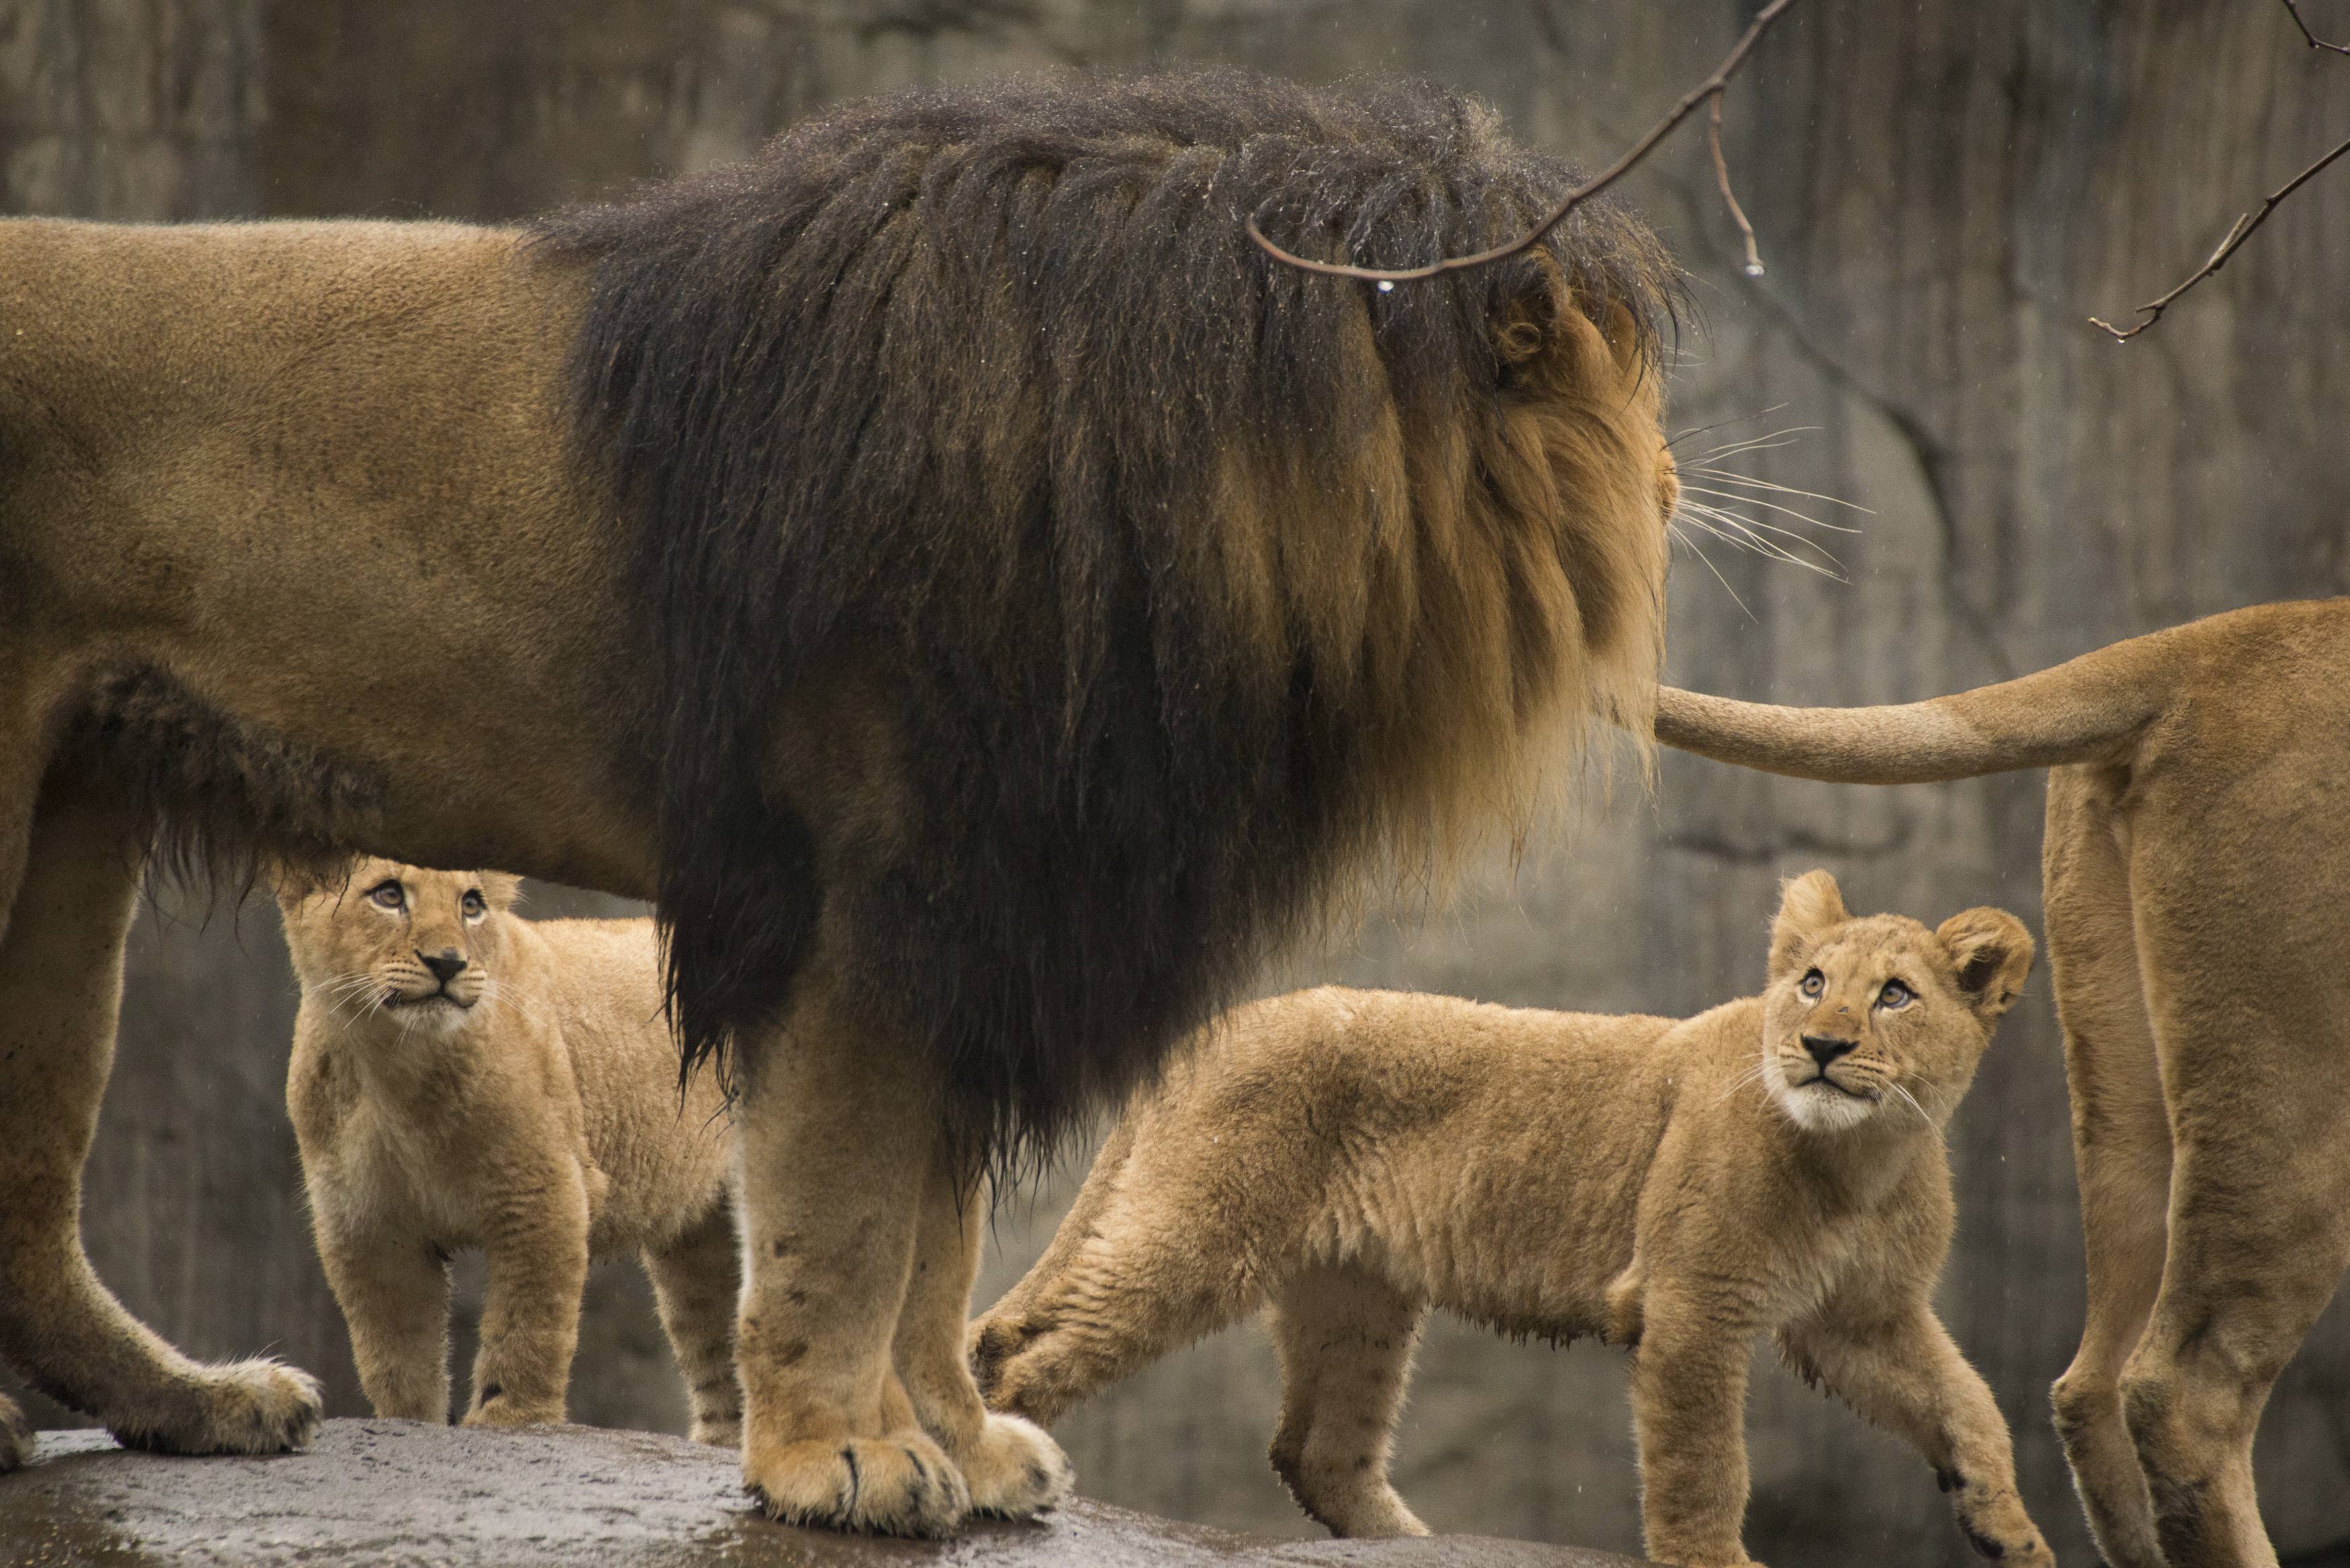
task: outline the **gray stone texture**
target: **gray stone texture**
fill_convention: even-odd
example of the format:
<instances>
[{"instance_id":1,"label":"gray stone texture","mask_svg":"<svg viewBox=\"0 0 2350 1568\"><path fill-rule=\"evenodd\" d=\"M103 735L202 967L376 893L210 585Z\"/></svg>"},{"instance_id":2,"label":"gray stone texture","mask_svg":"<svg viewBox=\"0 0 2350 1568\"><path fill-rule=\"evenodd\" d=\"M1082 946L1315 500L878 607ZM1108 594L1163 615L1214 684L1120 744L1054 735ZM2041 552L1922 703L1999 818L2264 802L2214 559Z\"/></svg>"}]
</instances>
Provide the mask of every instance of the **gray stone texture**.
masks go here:
<instances>
[{"instance_id":1,"label":"gray stone texture","mask_svg":"<svg viewBox=\"0 0 2350 1568\"><path fill-rule=\"evenodd\" d=\"M1625 183L1691 267L1694 308L1672 370L1676 426L1724 425L1680 450L1806 427L1735 467L1869 507L1856 535L1821 534L1849 583L1707 545L1676 566L1669 674L1702 690L1846 703L1922 696L2045 665L2118 638L2251 601L2342 592L2350 572L2350 381L2338 369L2350 265L2350 167L2320 177L2144 339L2118 348L2085 324L2169 288L2262 193L2350 130L2350 61L2305 50L2279 5L2096 0L1803 0L1729 98L1727 151L1770 270L1748 279L1694 132ZM1422 71L1491 99L1520 133L1596 162L1611 157L1721 54L1751 6L1622 0L593 0L494 6L443 0L11 0L0 5L0 180L7 210L126 217L341 213L497 218L738 155L798 112L863 90L1052 66L1226 60L1316 80L1359 70ZM1940 915L1996 901L2037 922L2038 777L1880 792L1793 784L1666 756L1651 790L1619 768L1607 805L1439 915L1406 908L1286 971L1570 1007L1691 1011L1756 985L1776 878L1825 864L1857 907ZM90 1177L88 1235L101 1272L138 1313L200 1355L275 1349L325 1376L335 1413L362 1415L340 1325L312 1257L278 1089L293 1001L271 910L259 904L197 929L156 913L137 933L119 1066ZM2064 1561L2094 1562L2044 1410L2082 1319L2081 1262L2058 1044L2043 980L2034 979L1951 1132L1963 1214L1941 1305L2013 1425L2028 1501ZM1438 1528L1638 1550L1621 1358L1587 1345L1562 1355L1443 1325L1431 1334L1397 1464L1400 1489ZM1170 1359L1066 1420L1062 1429L1090 1495L1205 1524L1308 1534L1262 1461L1276 1393L1269 1349L1245 1330ZM1765 1372L1751 1402L1752 1550L1783 1562L1968 1560L1922 1463L1785 1376ZM2281 1382L2262 1430L2260 1476L2272 1531L2289 1555L2350 1538L2350 1319L2337 1306ZM681 1416L635 1268L598 1272L572 1398L577 1419L675 1428ZM1001 1209L982 1300L1034 1256L1075 1184L1068 1173ZM2316 5L2312 22L2350 35L2350 14Z\"/></svg>"}]
</instances>

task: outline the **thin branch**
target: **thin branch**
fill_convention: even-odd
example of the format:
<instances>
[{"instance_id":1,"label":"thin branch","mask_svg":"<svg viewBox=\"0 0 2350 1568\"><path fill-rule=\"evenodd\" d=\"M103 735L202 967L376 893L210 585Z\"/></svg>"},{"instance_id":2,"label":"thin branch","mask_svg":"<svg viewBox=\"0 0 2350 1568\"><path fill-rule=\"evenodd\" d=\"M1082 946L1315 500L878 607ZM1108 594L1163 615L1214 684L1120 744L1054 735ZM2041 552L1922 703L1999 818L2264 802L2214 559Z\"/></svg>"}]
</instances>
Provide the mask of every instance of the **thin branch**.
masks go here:
<instances>
[{"instance_id":1,"label":"thin branch","mask_svg":"<svg viewBox=\"0 0 2350 1568\"><path fill-rule=\"evenodd\" d=\"M2299 12L2297 0L2282 0L2285 6L2308 46L2314 50L2322 50L2350 56L2350 45L2330 42L2318 37L2312 32Z\"/></svg>"},{"instance_id":2,"label":"thin branch","mask_svg":"<svg viewBox=\"0 0 2350 1568\"><path fill-rule=\"evenodd\" d=\"M1750 278L1764 275L1764 267L1759 254L1755 232L1733 192L1721 141L1722 88L1717 88L1711 96L1708 140L1720 191L1729 213L1743 237L1746 254L1743 271Z\"/></svg>"},{"instance_id":3,"label":"thin branch","mask_svg":"<svg viewBox=\"0 0 2350 1568\"><path fill-rule=\"evenodd\" d=\"M1759 39L1792 4L1794 0L1773 0L1761 11L1713 74L1689 91L1662 120L1610 167L1573 191L1528 233L1515 240L1487 250L1413 268L1385 270L1307 259L1284 249L1264 236L1253 213L1246 225L1250 238L1274 259L1305 271L1388 285L1482 266L1520 254L1535 246L1575 209L1627 172L1703 103L1718 97Z\"/></svg>"},{"instance_id":4,"label":"thin branch","mask_svg":"<svg viewBox=\"0 0 2350 1568\"><path fill-rule=\"evenodd\" d=\"M2256 212L2242 213L2204 266L2165 295L2136 309L2146 319L2125 330L2094 316L2089 321L2119 341L2126 341L2156 324L2169 305L2205 278L2218 272L2286 197L2324 169L2350 151L2350 139L2345 139L2269 196Z\"/></svg>"}]
</instances>

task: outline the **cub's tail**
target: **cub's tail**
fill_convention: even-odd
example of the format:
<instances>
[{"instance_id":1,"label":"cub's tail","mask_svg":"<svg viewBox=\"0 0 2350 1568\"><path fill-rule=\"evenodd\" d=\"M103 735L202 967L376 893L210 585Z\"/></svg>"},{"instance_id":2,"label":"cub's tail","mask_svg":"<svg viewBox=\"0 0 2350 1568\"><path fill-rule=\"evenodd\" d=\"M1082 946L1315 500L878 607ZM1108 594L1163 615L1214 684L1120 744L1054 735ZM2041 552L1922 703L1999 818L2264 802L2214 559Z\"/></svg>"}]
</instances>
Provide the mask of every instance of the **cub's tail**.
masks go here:
<instances>
[{"instance_id":1,"label":"cub's tail","mask_svg":"<svg viewBox=\"0 0 2350 1568\"><path fill-rule=\"evenodd\" d=\"M1866 708L1794 708L1744 702L1667 688L1659 689L1654 736L1663 745L1757 770L1812 780L1885 784L1947 781L2020 769L2128 756L2140 732L2164 709L2180 672L2183 640L2198 629L2191 625L2119 642L2033 675L1921 702Z\"/></svg>"}]
</instances>

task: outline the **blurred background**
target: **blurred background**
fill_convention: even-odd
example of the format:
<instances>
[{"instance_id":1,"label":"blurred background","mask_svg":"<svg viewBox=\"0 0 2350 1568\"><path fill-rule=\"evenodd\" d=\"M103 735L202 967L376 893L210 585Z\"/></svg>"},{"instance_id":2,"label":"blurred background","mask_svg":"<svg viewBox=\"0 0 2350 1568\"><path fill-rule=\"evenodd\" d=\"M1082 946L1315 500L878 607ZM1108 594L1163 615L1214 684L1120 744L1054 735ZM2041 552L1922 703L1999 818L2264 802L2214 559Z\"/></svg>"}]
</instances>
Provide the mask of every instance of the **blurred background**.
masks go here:
<instances>
[{"instance_id":1,"label":"blurred background","mask_svg":"<svg viewBox=\"0 0 2350 1568\"><path fill-rule=\"evenodd\" d=\"M2146 337L2116 347L2083 318L2121 316L2191 272L2237 215L2350 130L2350 60L2306 49L2282 5L2210 0L1802 0L1729 96L1725 147L1768 271L1748 277L1694 127L1621 187L1673 244L1694 279L1672 389L1684 454L1753 440L1730 467L1870 510L1773 497L1857 534L1830 534L1750 504L1747 514L1809 533L1840 558L1845 582L1707 542L1675 566L1669 677L1706 691L1811 703L1908 700L2007 676L2196 615L2350 584L2350 377L2341 372L2350 288L2350 165L2321 176ZM1720 57L1754 7L1709 0L0 0L0 185L7 212L142 220L339 214L497 220L741 156L792 118L847 95L1044 67L1220 61L1318 81L1358 71L1421 72L1490 99L1520 134L1595 165L1611 159ZM2038 919L2039 775L1888 792L1792 784L1668 755L1652 793L1627 774L1578 828L1440 915L1374 919L1352 945L1291 971L1529 1004L1689 1012L1757 986L1777 877L1825 864L1856 907L1939 918L1988 901ZM364 1414L341 1324L314 1259L281 1093L295 993L266 902L197 924L167 891L134 937L120 1055L89 1177L86 1231L100 1272L135 1312L197 1355L279 1353L324 1376L333 1414ZM2058 1044L2044 977L2036 974L1951 1131L1962 1218L1940 1305L2012 1424L2027 1501L2065 1562L2094 1562L2045 1409L2082 1322L2082 1263ZM1554 1353L1440 1323L1429 1338L1396 1469L1399 1489L1434 1527L1638 1549L1637 1499L1620 1355L1592 1345ZM1308 1532L1263 1461L1277 1395L1270 1349L1250 1327L1170 1359L1071 1417L1061 1429L1088 1494L1188 1519L1292 1535ZM1760 1368L1752 1402L1750 1550L1780 1563L1970 1561L1922 1461L1783 1374ZM2260 1480L2272 1533L2292 1562L2350 1562L2350 1322L2336 1305L2281 1382L2262 1433ZM576 1419L681 1430L682 1404L634 1262L598 1270L571 1395ZM1083 1170L999 1209L981 1303L1034 1258ZM542 888L536 913L608 912L609 900ZM2350 3L2303 6L2320 34L2350 36Z\"/></svg>"}]
</instances>

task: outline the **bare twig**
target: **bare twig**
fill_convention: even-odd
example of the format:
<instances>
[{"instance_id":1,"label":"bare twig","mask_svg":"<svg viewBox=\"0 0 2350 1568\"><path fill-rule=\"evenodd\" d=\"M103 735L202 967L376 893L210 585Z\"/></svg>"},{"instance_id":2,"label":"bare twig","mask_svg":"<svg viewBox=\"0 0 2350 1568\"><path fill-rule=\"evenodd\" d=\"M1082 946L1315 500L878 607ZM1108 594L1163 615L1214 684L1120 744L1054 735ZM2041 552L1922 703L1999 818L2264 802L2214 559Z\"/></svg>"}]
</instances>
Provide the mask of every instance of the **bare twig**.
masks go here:
<instances>
[{"instance_id":1,"label":"bare twig","mask_svg":"<svg viewBox=\"0 0 2350 1568\"><path fill-rule=\"evenodd\" d=\"M2350 139L2345 139L2270 195L2255 212L2242 213L2202 267L2164 296L2138 307L2136 313L2147 318L2124 330L2102 319L2092 317L2089 321L2120 341L2126 341L2156 324L2168 306L2199 283L2219 271L2287 196L2320 171L2350 151Z\"/></svg>"},{"instance_id":2,"label":"bare twig","mask_svg":"<svg viewBox=\"0 0 2350 1568\"><path fill-rule=\"evenodd\" d=\"M2282 0L2285 6L2307 44L2312 49L2326 51L2350 56L2350 45L2330 42L2320 38L2312 32L2299 12L2297 0Z\"/></svg>"},{"instance_id":3,"label":"bare twig","mask_svg":"<svg viewBox=\"0 0 2350 1568\"><path fill-rule=\"evenodd\" d=\"M1762 276L1765 270L1759 254L1755 233L1733 192L1721 142L1722 88L1717 88L1711 95L1708 140L1720 190L1729 213L1743 237L1746 253L1743 272L1750 277Z\"/></svg>"},{"instance_id":4,"label":"bare twig","mask_svg":"<svg viewBox=\"0 0 2350 1568\"><path fill-rule=\"evenodd\" d=\"M1621 177L1703 103L1717 99L1761 36L1794 2L1773 0L1760 12L1713 74L1689 91L1666 117L1611 166L1570 192L1541 222L1522 237L1490 249L1412 268L1386 270L1307 259L1285 250L1264 236L1253 214L1245 225L1251 239L1274 259L1309 272L1391 285L1490 265L1531 249L1577 207Z\"/></svg>"}]
</instances>

